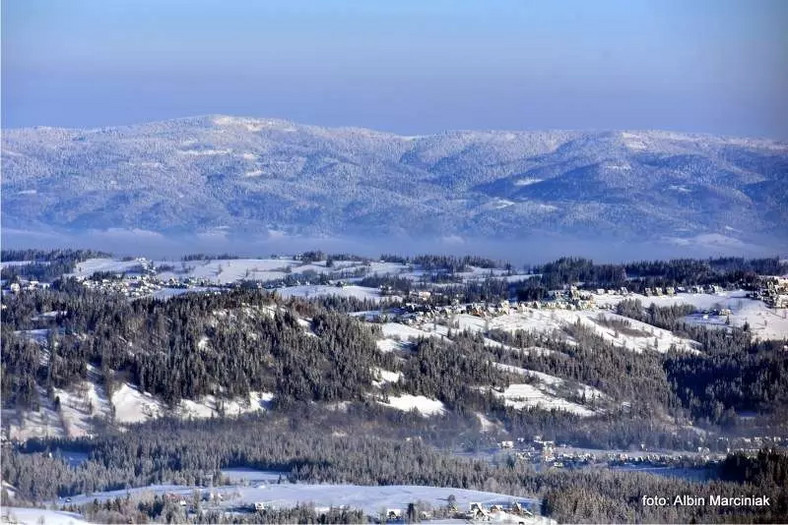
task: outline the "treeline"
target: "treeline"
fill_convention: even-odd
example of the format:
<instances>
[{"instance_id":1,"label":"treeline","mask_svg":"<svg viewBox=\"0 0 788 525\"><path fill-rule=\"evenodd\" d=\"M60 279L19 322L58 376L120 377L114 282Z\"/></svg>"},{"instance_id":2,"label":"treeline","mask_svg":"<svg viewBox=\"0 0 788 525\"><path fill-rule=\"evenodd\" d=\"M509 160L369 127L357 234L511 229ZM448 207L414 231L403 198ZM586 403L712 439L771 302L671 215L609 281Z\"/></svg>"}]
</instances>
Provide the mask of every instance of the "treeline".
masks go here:
<instances>
[{"instance_id":1,"label":"treeline","mask_svg":"<svg viewBox=\"0 0 788 525\"><path fill-rule=\"evenodd\" d=\"M539 290L550 290L581 281L586 289L627 287L631 291L641 292L647 287L710 285L751 287L756 285L760 275L781 275L788 272L788 263L782 262L777 258L748 259L731 257L702 260L694 259L675 259L667 261L644 261L621 264L596 264L590 259L566 257L531 269L540 277L524 281L517 291L526 300L540 299Z\"/></svg>"},{"instance_id":2,"label":"treeline","mask_svg":"<svg viewBox=\"0 0 788 525\"><path fill-rule=\"evenodd\" d=\"M367 519L363 511L356 509L332 508L324 512L317 512L314 506L306 504L299 504L293 507L270 509L253 512L240 512L230 508L226 511L214 509L202 503L199 491L187 499L191 512L177 501L156 494L148 498L117 497L101 503L97 500L81 506L67 505L63 509L70 512L78 512L94 523L113 524L179 523L188 524L216 524L221 523L242 525L275 524L355 524L367 523Z\"/></svg>"},{"instance_id":3,"label":"treeline","mask_svg":"<svg viewBox=\"0 0 788 525\"><path fill-rule=\"evenodd\" d=\"M502 267L503 263L497 262L491 259L477 256L464 256L460 257L447 255L418 255L408 259L408 264L412 264L417 266L426 271L441 270L451 273L465 272L470 270L470 267L477 267L491 269Z\"/></svg>"},{"instance_id":4,"label":"treeline","mask_svg":"<svg viewBox=\"0 0 788 525\"><path fill-rule=\"evenodd\" d=\"M60 260L75 260L79 262L90 258L107 257L111 257L110 253L87 249L61 249L51 250L29 249L3 249L0 253L0 260L5 261L20 261L43 262L48 262Z\"/></svg>"},{"instance_id":5,"label":"treeline","mask_svg":"<svg viewBox=\"0 0 788 525\"><path fill-rule=\"evenodd\" d=\"M409 358L403 367L403 378L395 388L409 393L418 394L442 401L451 409L464 410L475 409L488 412L494 403L494 398L484 396L481 389L490 387L497 388L508 385L505 374L493 366L484 350L483 344L475 344L471 341L456 340L451 343L430 338L420 340L416 343L413 356ZM499 400L498 405L503 405Z\"/></svg>"},{"instance_id":6,"label":"treeline","mask_svg":"<svg viewBox=\"0 0 788 525\"><path fill-rule=\"evenodd\" d=\"M428 303L433 306L448 305L457 300L464 303L479 302L497 302L510 299L511 293L511 285L504 279L492 277L464 282L459 276L443 273L424 274L422 280L416 281L401 277L386 275L374 275L365 277L357 284L367 287L375 287L386 286L391 288L393 294L406 295L413 290L419 289L432 290L430 284L441 283L451 283L443 286L438 290L439 294L433 294Z\"/></svg>"},{"instance_id":7,"label":"treeline","mask_svg":"<svg viewBox=\"0 0 788 525\"><path fill-rule=\"evenodd\" d=\"M622 477L599 475L586 471L558 474L547 490L543 502L543 512L560 522L579 523L705 523L727 522L748 523L785 523L788 519L788 494L785 490L785 468L788 457L784 451L763 451L755 458L742 460L740 456L729 456L723 463L722 471L735 481L686 482L675 479L656 480L652 477ZM771 500L769 506L718 506L710 504L712 497L766 496ZM686 495L702 499L707 503L696 505L672 505L676 497ZM764 474L756 480L746 480L746 472L751 463L759 463L758 471ZM643 504L644 497L665 497L669 503L665 506Z\"/></svg>"},{"instance_id":8,"label":"treeline","mask_svg":"<svg viewBox=\"0 0 788 525\"><path fill-rule=\"evenodd\" d=\"M786 517L785 452L767 451L755 460L737 457L723 463L725 480L702 483L637 473L593 469L573 471L550 470L537 473L532 466L513 457L502 463L456 457L436 450L416 439L408 441L357 433L338 438L331 435L337 424L348 429L361 422L352 414L338 415L304 405L302 413L293 418L274 416L248 418L232 422L218 420L188 423L163 420L136 426L129 432L92 439L31 441L21 449L4 454L3 479L15 487L20 498L40 501L60 496L160 483L199 485L221 480L220 468L245 467L288 471L290 481L317 483L351 483L373 485L407 484L452 487L500 492L523 497L535 497L542 501L542 512L560 522L720 522L734 518L745 521L784 522ZM697 506L642 506L642 495L676 495L680 494L734 496L748 494L772 497L772 506L765 508ZM80 448L90 453L89 459L77 468L69 468L63 460L47 455L47 451Z\"/></svg>"},{"instance_id":9,"label":"treeline","mask_svg":"<svg viewBox=\"0 0 788 525\"><path fill-rule=\"evenodd\" d=\"M37 250L3 250L0 259L4 261L31 261L25 264L3 266L0 272L0 278L9 281L17 281L21 279L51 282L59 278L64 274L72 272L78 262L97 257L110 257L109 253L91 250L76 250L64 249L51 251Z\"/></svg>"},{"instance_id":10,"label":"treeline","mask_svg":"<svg viewBox=\"0 0 788 525\"><path fill-rule=\"evenodd\" d=\"M421 268L428 271L437 270L441 270L451 273L464 272L469 270L471 266L490 269L508 267L512 266L502 262L479 256L464 256L460 257L448 255L430 255L404 256L389 254L383 254L380 259L385 262L407 265L417 265Z\"/></svg>"},{"instance_id":11,"label":"treeline","mask_svg":"<svg viewBox=\"0 0 788 525\"><path fill-rule=\"evenodd\" d=\"M640 321L659 328L688 335L687 332L691 331L698 334L707 332L708 330L704 328L693 330L684 320L684 318L696 312L696 308L691 305L680 303L659 307L654 302L644 309L642 302L638 299L625 299L616 304L616 314Z\"/></svg>"},{"instance_id":12,"label":"treeline","mask_svg":"<svg viewBox=\"0 0 788 525\"><path fill-rule=\"evenodd\" d=\"M226 253L222 254L218 254L214 255L202 253L195 253L193 254L187 254L182 257L182 261L187 262L199 261L214 260L231 260L240 259L240 256Z\"/></svg>"}]
</instances>

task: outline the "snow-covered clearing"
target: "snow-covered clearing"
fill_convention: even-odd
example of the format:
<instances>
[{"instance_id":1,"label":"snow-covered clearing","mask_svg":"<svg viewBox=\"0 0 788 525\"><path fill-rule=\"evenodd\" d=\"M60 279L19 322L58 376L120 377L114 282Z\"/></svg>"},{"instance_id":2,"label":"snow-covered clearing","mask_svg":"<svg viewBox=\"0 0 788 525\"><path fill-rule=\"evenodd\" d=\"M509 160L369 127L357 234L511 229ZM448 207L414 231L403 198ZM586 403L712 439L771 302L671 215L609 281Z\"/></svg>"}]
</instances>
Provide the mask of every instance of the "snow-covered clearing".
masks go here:
<instances>
[{"instance_id":1,"label":"snow-covered clearing","mask_svg":"<svg viewBox=\"0 0 788 525\"><path fill-rule=\"evenodd\" d=\"M196 419L216 417L220 416L222 412L227 416L237 416L247 413L260 412L269 408L274 396L273 393L252 391L249 395L247 399L238 399L222 400L210 395L204 397L197 401L182 399L174 412L180 417L188 419L192 418Z\"/></svg>"},{"instance_id":2,"label":"snow-covered clearing","mask_svg":"<svg viewBox=\"0 0 788 525\"><path fill-rule=\"evenodd\" d=\"M649 349L655 349L661 352L666 352L673 346L680 350L692 351L697 344L692 341L677 337L670 332L647 324L632 320L602 310L584 310L538 309L526 308L521 312L516 312L486 319L466 314L457 316L457 321L461 330L481 331L498 329L509 332L520 330L539 333L560 333L578 323L582 326L592 329L596 334L616 346L639 352ZM616 319L629 322L634 330L640 331L642 335L632 333L624 334L600 324L598 316L610 319ZM564 337L569 341L573 340L568 334Z\"/></svg>"},{"instance_id":3,"label":"snow-covered clearing","mask_svg":"<svg viewBox=\"0 0 788 525\"><path fill-rule=\"evenodd\" d=\"M710 326L725 327L729 317L731 326L742 327L747 323L753 335L757 338L766 340L771 339L788 339L788 309L774 309L758 306L752 302L748 302L740 310L734 310L730 316L715 316L710 314L702 314L692 315L685 318L688 322L698 324Z\"/></svg>"},{"instance_id":4,"label":"snow-covered clearing","mask_svg":"<svg viewBox=\"0 0 788 525\"><path fill-rule=\"evenodd\" d=\"M473 501L488 505L495 503L510 503L513 499L538 508L540 502L533 498L511 496L506 494L457 488L408 485L369 486L345 484L312 484L270 483L265 481L256 486L223 486L212 489L224 496L222 506L226 508L251 507L258 502L281 508L290 508L307 501L317 507L339 507L345 505L351 508L363 510L366 514L376 516L384 509L401 509L404 513L409 503L421 500L437 507L446 506L450 495L454 495L458 509L467 510ZM101 502L119 497L124 498L128 492L133 497L138 494L160 495L170 493L182 496L188 500L197 486L152 485L133 489L102 492L72 497L73 503L78 505L92 502L94 498ZM538 515L533 521L528 519L527 523L556 523Z\"/></svg>"},{"instance_id":5,"label":"snow-covered clearing","mask_svg":"<svg viewBox=\"0 0 788 525\"><path fill-rule=\"evenodd\" d=\"M0 261L0 268L3 268L15 266L20 266L32 264L36 262L32 260L24 260L22 261ZM44 262L40 264L49 264L48 262Z\"/></svg>"},{"instance_id":6,"label":"snow-covered clearing","mask_svg":"<svg viewBox=\"0 0 788 525\"><path fill-rule=\"evenodd\" d=\"M96 272L108 272L121 273L128 272L141 264L136 260L124 261L111 258L93 258L82 262L77 263L73 272L66 276L81 277L89 277Z\"/></svg>"},{"instance_id":7,"label":"snow-covered clearing","mask_svg":"<svg viewBox=\"0 0 788 525\"><path fill-rule=\"evenodd\" d=\"M124 384L112 395L112 401L115 406L116 414L115 418L118 423L137 423L164 416L170 413L184 419L195 418L193 419L219 417L222 412L227 416L235 416L247 413L262 411L268 407L273 398L273 394L265 392L250 392L248 399L218 399L213 396L206 396L199 400L181 400L171 413L162 402L147 393L140 393L138 389L128 384Z\"/></svg>"},{"instance_id":8,"label":"snow-covered clearing","mask_svg":"<svg viewBox=\"0 0 788 525\"><path fill-rule=\"evenodd\" d=\"M389 338L385 338L376 341L376 345L378 349L382 352L389 352L403 349L403 343L399 341Z\"/></svg>"},{"instance_id":9,"label":"snow-covered clearing","mask_svg":"<svg viewBox=\"0 0 788 525\"><path fill-rule=\"evenodd\" d=\"M545 410L557 410L564 411L584 417L588 417L596 415L593 411L585 407L550 394L530 384L510 384L502 394L493 390L493 393L497 396L503 398L506 405L516 409L537 408Z\"/></svg>"},{"instance_id":10,"label":"snow-covered clearing","mask_svg":"<svg viewBox=\"0 0 788 525\"><path fill-rule=\"evenodd\" d=\"M445 337L441 334L436 332L430 332L399 323L383 323L381 327L385 338L405 340L416 340L422 338L436 337L440 338Z\"/></svg>"},{"instance_id":11,"label":"snow-covered clearing","mask_svg":"<svg viewBox=\"0 0 788 525\"><path fill-rule=\"evenodd\" d=\"M60 401L60 411L66 432L69 437L79 437L92 434L94 419L105 420L111 418L111 409L103 387L89 381L83 381L70 390L55 389L55 395Z\"/></svg>"},{"instance_id":12,"label":"snow-covered clearing","mask_svg":"<svg viewBox=\"0 0 788 525\"><path fill-rule=\"evenodd\" d=\"M683 304L691 305L700 311L731 309L730 322L731 326L742 327L745 323L749 323L752 334L762 339L779 339L788 338L788 309L773 309L766 306L762 301L747 298L744 290L722 292L715 294L683 293L672 296L646 296L638 294L631 294L625 297L620 295L594 295L595 302L600 305L615 305L625 299L639 299L645 308L652 303L659 307ZM724 325L726 317L709 315L708 319L696 316L687 317L687 321L713 325Z\"/></svg>"},{"instance_id":13,"label":"snow-covered clearing","mask_svg":"<svg viewBox=\"0 0 788 525\"><path fill-rule=\"evenodd\" d=\"M112 393L111 401L115 409L115 421L119 423L135 423L147 421L162 416L164 412L164 407L163 403L147 393L142 393L135 387L127 383L124 383Z\"/></svg>"},{"instance_id":14,"label":"snow-covered clearing","mask_svg":"<svg viewBox=\"0 0 788 525\"><path fill-rule=\"evenodd\" d=\"M41 345L45 345L50 331L51 330L47 328L38 329L24 330L14 331L15 335L25 336L30 340L40 344Z\"/></svg>"},{"instance_id":15,"label":"snow-covered clearing","mask_svg":"<svg viewBox=\"0 0 788 525\"><path fill-rule=\"evenodd\" d=\"M568 381L562 378L548 374L515 366L498 363L493 363L494 366L507 372L533 378L537 380L536 388L549 395L560 395L563 393L569 393L581 396L585 395L588 400L595 399L600 401L609 398L601 391L588 385L581 383Z\"/></svg>"},{"instance_id":16,"label":"snow-covered clearing","mask_svg":"<svg viewBox=\"0 0 788 525\"><path fill-rule=\"evenodd\" d=\"M185 261L155 261L154 266L173 266L172 270L160 272L157 276L162 279L189 277L218 284L225 284L242 280L269 281L284 280L288 275L309 272L320 274L332 274L338 272L353 272L361 269L368 274L396 274L406 271L406 266L394 263L390 263L335 260L330 267L325 260L305 264L301 261L290 257L258 259L251 258L241 259L208 259ZM255 176L260 175L256 172L250 173Z\"/></svg>"},{"instance_id":17,"label":"snow-covered clearing","mask_svg":"<svg viewBox=\"0 0 788 525\"><path fill-rule=\"evenodd\" d=\"M495 423L488 418L482 413L475 413L481 425L481 431L487 433L485 432L490 432L502 427L501 423Z\"/></svg>"},{"instance_id":18,"label":"snow-covered clearing","mask_svg":"<svg viewBox=\"0 0 788 525\"><path fill-rule=\"evenodd\" d=\"M41 524L50 525L80 525L89 523L79 514L62 511L57 511L35 508L13 507L3 507L1 515L2 523L15 523L21 525L37 525Z\"/></svg>"},{"instance_id":19,"label":"snow-covered clearing","mask_svg":"<svg viewBox=\"0 0 788 525\"><path fill-rule=\"evenodd\" d=\"M291 259L215 259L211 260L189 261L182 264L187 272L185 276L208 281L218 284L225 284L242 280L253 280L266 281L282 279L287 275L285 268L296 266L298 262Z\"/></svg>"},{"instance_id":20,"label":"snow-covered clearing","mask_svg":"<svg viewBox=\"0 0 788 525\"><path fill-rule=\"evenodd\" d=\"M66 437L66 430L57 411L52 403L39 387L40 411L28 411L16 409L2 409L2 426L7 430L9 439L23 441L36 437Z\"/></svg>"},{"instance_id":21,"label":"snow-covered clearing","mask_svg":"<svg viewBox=\"0 0 788 525\"><path fill-rule=\"evenodd\" d=\"M445 405L441 401L428 398L421 395L403 394L399 396L389 396L389 402L385 403L381 401L378 401L380 404L403 411L409 411L416 409L422 416L442 415L446 413Z\"/></svg>"},{"instance_id":22,"label":"snow-covered clearing","mask_svg":"<svg viewBox=\"0 0 788 525\"><path fill-rule=\"evenodd\" d=\"M387 383L395 383L399 381L403 376L402 372L398 372L390 371L377 367L372 370L374 378L373 385L377 387L381 387Z\"/></svg>"},{"instance_id":23,"label":"snow-covered clearing","mask_svg":"<svg viewBox=\"0 0 788 525\"><path fill-rule=\"evenodd\" d=\"M186 419L219 417L223 414L228 417L263 411L269 408L274 395L266 392L250 392L248 398L218 399L213 396L206 396L198 400L181 400L174 409L169 409L162 401L125 382L112 393L111 400L107 398L104 388L94 370L89 370L89 381L84 381L69 389L55 389L55 397L60 400L60 410L56 409L54 403L50 401L43 391L39 391L40 411L28 411L4 408L2 415L3 427L7 429L9 438L23 440L35 437L78 437L92 434L97 423L103 420L111 420L114 406L114 421L119 424L139 423L170 415Z\"/></svg>"},{"instance_id":24,"label":"snow-covered clearing","mask_svg":"<svg viewBox=\"0 0 788 525\"><path fill-rule=\"evenodd\" d=\"M281 296L286 298L293 297L302 297L307 298L311 297L332 295L342 297L353 297L359 299L380 300L381 298L379 290L375 288L364 287L352 285L342 287L329 285L304 285L276 289Z\"/></svg>"},{"instance_id":25,"label":"snow-covered clearing","mask_svg":"<svg viewBox=\"0 0 788 525\"><path fill-rule=\"evenodd\" d=\"M408 266L403 264L390 262L373 261L368 264L368 274L372 275L376 274L381 275L389 274L394 275L406 272L408 271Z\"/></svg>"}]
</instances>

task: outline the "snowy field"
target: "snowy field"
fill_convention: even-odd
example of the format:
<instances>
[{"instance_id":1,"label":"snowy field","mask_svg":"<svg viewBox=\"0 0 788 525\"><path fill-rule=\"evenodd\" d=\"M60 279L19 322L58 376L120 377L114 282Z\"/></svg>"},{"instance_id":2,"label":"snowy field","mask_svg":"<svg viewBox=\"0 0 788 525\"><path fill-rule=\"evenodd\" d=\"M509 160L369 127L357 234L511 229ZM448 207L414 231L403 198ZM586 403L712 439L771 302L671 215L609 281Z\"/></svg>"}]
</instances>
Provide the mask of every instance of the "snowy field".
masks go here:
<instances>
[{"instance_id":1,"label":"snowy field","mask_svg":"<svg viewBox=\"0 0 788 525\"><path fill-rule=\"evenodd\" d=\"M378 289L351 285L342 287L327 285L303 285L276 289L277 293L285 298L296 297L309 298L311 297L332 295L340 297L353 297L359 299L364 299L377 301L382 298Z\"/></svg>"},{"instance_id":2,"label":"snowy field","mask_svg":"<svg viewBox=\"0 0 788 525\"><path fill-rule=\"evenodd\" d=\"M512 333L521 330L529 332L550 334L559 333L570 343L574 341L564 330L579 323L615 346L632 351L641 352L651 348L665 353L672 347L682 351L695 352L696 342L676 336L669 331L659 328L603 310L556 310L525 308L524 310L485 319L476 315L458 314L451 319L458 324L458 329L474 332L484 332L490 330L500 330ZM447 326L430 321L412 325L391 322L381 325L385 339L393 341L412 341L430 336L445 339L449 330ZM626 333L607 327L600 319L627 321L634 331ZM500 343L486 338L486 346L505 347ZM511 351L520 351L519 349L507 347Z\"/></svg>"},{"instance_id":3,"label":"snowy field","mask_svg":"<svg viewBox=\"0 0 788 525\"><path fill-rule=\"evenodd\" d=\"M280 478L286 480L289 473L285 472L264 470L259 470L247 468L227 468L221 470L222 475L226 477L234 484L248 484L271 483L276 483Z\"/></svg>"},{"instance_id":4,"label":"snowy field","mask_svg":"<svg viewBox=\"0 0 788 525\"><path fill-rule=\"evenodd\" d=\"M174 412L180 417L184 419L203 419L220 416L222 410L226 416L238 416L244 414L264 411L270 408L270 404L274 397L273 393L251 391L247 399L239 398L227 400L221 400L221 411L219 407L220 403L214 396L208 395L196 401L182 399Z\"/></svg>"},{"instance_id":5,"label":"snowy field","mask_svg":"<svg viewBox=\"0 0 788 525\"><path fill-rule=\"evenodd\" d=\"M580 396L585 395L588 400L595 399L602 400L607 399L606 395L598 389L582 383L571 383L559 377L552 375L519 367L497 363L492 363L498 368L507 372L517 374L535 379L539 388L554 393L559 392L570 391L574 394Z\"/></svg>"},{"instance_id":6,"label":"snowy field","mask_svg":"<svg viewBox=\"0 0 788 525\"><path fill-rule=\"evenodd\" d=\"M174 270L160 273L159 277L164 279L172 277L178 278L189 277L208 280L218 284L224 284L241 280L269 281L283 279L290 274L309 272L324 274L344 272L349 273L362 270L367 274L399 274L407 271L407 267L396 263L352 261L335 260L332 266L328 266L325 260L306 264L290 257L265 259L210 259L190 261L155 261L156 266L166 265L174 266Z\"/></svg>"},{"instance_id":7,"label":"snowy field","mask_svg":"<svg viewBox=\"0 0 788 525\"><path fill-rule=\"evenodd\" d=\"M436 337L439 338L445 338L446 328L442 326L437 327L444 332L432 330L432 331L422 329L422 326L414 327L399 323L390 322L380 325L385 338L394 341L413 341L422 338Z\"/></svg>"},{"instance_id":8,"label":"snowy field","mask_svg":"<svg viewBox=\"0 0 788 525\"><path fill-rule=\"evenodd\" d=\"M286 268L291 268L295 271L304 271L293 268L300 262L289 259L217 259L213 260L189 261L181 263L179 277L188 277L207 280L217 284L224 284L242 280L257 280L264 281L282 279L287 275ZM170 275L159 275L164 279ZM162 264L174 264L170 263L162 261Z\"/></svg>"},{"instance_id":9,"label":"snowy field","mask_svg":"<svg viewBox=\"0 0 788 525\"><path fill-rule=\"evenodd\" d=\"M89 523L83 519L81 515L74 513L33 508L13 507L6 507L4 506L0 515L3 523L15 523L21 525L79 525Z\"/></svg>"},{"instance_id":10,"label":"snowy field","mask_svg":"<svg viewBox=\"0 0 788 525\"><path fill-rule=\"evenodd\" d=\"M373 381L373 385L380 387L388 383L395 383L404 377L402 372L398 372L386 370L378 367L372 369L374 379Z\"/></svg>"},{"instance_id":11,"label":"snowy field","mask_svg":"<svg viewBox=\"0 0 788 525\"><path fill-rule=\"evenodd\" d=\"M115 408L115 420L119 423L137 423L147 421L162 416L164 411L164 404L149 394L140 392L137 388L124 382L112 395L111 400L112 404Z\"/></svg>"},{"instance_id":12,"label":"snowy field","mask_svg":"<svg viewBox=\"0 0 788 525\"><path fill-rule=\"evenodd\" d=\"M431 399L422 395L403 394L399 396L390 396L388 402L377 401L382 405L397 409L403 411L417 410L422 416L444 415L447 411L444 404L438 400Z\"/></svg>"},{"instance_id":13,"label":"snowy field","mask_svg":"<svg viewBox=\"0 0 788 525\"><path fill-rule=\"evenodd\" d=\"M163 403L148 393L141 393L135 386L125 383L112 394L112 403L115 408L115 420L119 423L134 423L143 422L170 414L175 415L183 419L202 419L214 417L218 417L220 412L219 401L213 396L208 395L198 400L191 400L183 399L173 411L169 411ZM238 399L222 400L222 408L226 416L236 416L246 413L264 411L273 398L273 394L264 392L250 392L248 399Z\"/></svg>"},{"instance_id":14,"label":"snowy field","mask_svg":"<svg viewBox=\"0 0 788 525\"><path fill-rule=\"evenodd\" d=\"M503 393L493 392L496 396L503 398L506 405L516 409L539 408L545 410L556 410L568 412L583 417L589 417L597 414L593 411L578 404L561 398L555 395L550 394L547 388L541 389L534 385L530 384L512 384L507 387Z\"/></svg>"},{"instance_id":15,"label":"snowy field","mask_svg":"<svg viewBox=\"0 0 788 525\"><path fill-rule=\"evenodd\" d=\"M94 418L107 419L111 417L111 408L108 402L103 386L89 381L83 381L74 388L69 390L55 388L55 396L60 399L60 406L61 420L65 428L65 433L70 437L79 437L86 436L92 433Z\"/></svg>"},{"instance_id":16,"label":"snowy field","mask_svg":"<svg viewBox=\"0 0 788 525\"><path fill-rule=\"evenodd\" d=\"M294 507L299 504L310 503L317 507L326 507L347 505L352 508L359 509L370 515L378 515L382 509L398 508L404 511L410 503L420 500L429 503L435 507L446 506L449 495L455 495L457 508L467 510L472 501L485 504L510 502L514 500L527 503L538 512L540 503L534 498L516 497L499 493L453 488L406 485L372 486L345 484L300 484L263 482L256 486L223 486L212 489L224 496L222 506L228 509L240 506L252 507L256 501L282 508ZM201 487L168 485L154 485L132 489L102 492L72 497L72 503L78 505L92 502L94 498L101 502L112 498L146 494L151 497L155 494L173 493L190 499L195 489L205 490ZM542 523L549 523L546 518Z\"/></svg>"},{"instance_id":17,"label":"snowy field","mask_svg":"<svg viewBox=\"0 0 788 525\"><path fill-rule=\"evenodd\" d=\"M242 280L271 281L283 279L288 275L309 272L321 274L344 274L343 280L352 279L351 274L376 275L390 275L416 281L433 272L426 272L405 264L372 260L366 261L336 260L329 266L326 260L305 263L292 257L279 257L277 258L247 258L233 259L211 258L187 261L177 260L134 260L126 261L110 258L93 258L77 264L73 276L88 277L97 271L126 272L138 266L143 262L155 268L170 267L157 273L160 279L181 278L191 278L209 281L216 284L225 284ZM454 274L459 278L468 281L482 280L492 276L505 279L511 282L519 281L534 277L529 274L517 274L507 275L507 271L499 268L489 269L470 266L468 271ZM10 262L5 264L23 264L23 262Z\"/></svg>"}]
</instances>

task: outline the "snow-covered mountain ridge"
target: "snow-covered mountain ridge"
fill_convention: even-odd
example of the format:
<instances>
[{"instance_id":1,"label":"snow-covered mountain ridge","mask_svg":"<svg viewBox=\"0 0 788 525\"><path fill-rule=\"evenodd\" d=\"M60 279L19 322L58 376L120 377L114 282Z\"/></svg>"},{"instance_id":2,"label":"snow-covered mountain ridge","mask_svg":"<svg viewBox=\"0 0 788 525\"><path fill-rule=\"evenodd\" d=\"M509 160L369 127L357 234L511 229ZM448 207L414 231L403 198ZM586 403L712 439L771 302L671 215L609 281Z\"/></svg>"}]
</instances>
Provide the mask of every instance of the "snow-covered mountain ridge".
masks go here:
<instances>
[{"instance_id":1,"label":"snow-covered mountain ridge","mask_svg":"<svg viewBox=\"0 0 788 525\"><path fill-rule=\"evenodd\" d=\"M691 238L709 234L744 240L752 235L784 239L788 233L788 142L654 131L588 132L455 131L411 137L356 128L322 128L273 119L244 118L212 115L121 127L84 130L49 128L10 129L2 137L2 219L5 227L33 230L142 229L168 233L277 231L313 235L383 235L521 238L536 233L612 235L624 239Z\"/></svg>"}]
</instances>

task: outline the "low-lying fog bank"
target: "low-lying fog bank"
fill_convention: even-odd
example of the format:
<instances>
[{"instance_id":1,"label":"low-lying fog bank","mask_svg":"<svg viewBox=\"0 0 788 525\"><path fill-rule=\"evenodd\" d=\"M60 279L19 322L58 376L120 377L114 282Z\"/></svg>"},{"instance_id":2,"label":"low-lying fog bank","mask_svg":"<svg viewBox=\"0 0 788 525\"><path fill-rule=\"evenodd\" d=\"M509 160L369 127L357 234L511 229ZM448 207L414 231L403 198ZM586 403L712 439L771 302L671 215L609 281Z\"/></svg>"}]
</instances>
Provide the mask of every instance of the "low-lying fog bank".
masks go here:
<instances>
[{"instance_id":1,"label":"low-lying fog bank","mask_svg":"<svg viewBox=\"0 0 788 525\"><path fill-rule=\"evenodd\" d=\"M269 234L234 234L225 232L181 235L163 234L151 231L118 229L77 232L46 232L5 229L1 232L4 249L27 248L86 248L107 251L120 256L145 256L155 258L177 258L192 253L223 254L252 257L299 253L308 250L321 250L328 253L345 253L374 257L387 253L402 255L433 254L460 255L475 255L504 260L517 264L539 264L564 256L581 256L591 258L598 262L622 262L634 260L692 257L698 258L728 256L756 257L782 255L788 252L788 242L771 239L755 239L745 242L718 234L702 235L690 238L667 238L645 241L635 241L613 238L578 238L574 236L536 233L519 239L483 239L454 236L435 238L380 237L376 238L341 237L305 237Z\"/></svg>"}]
</instances>

